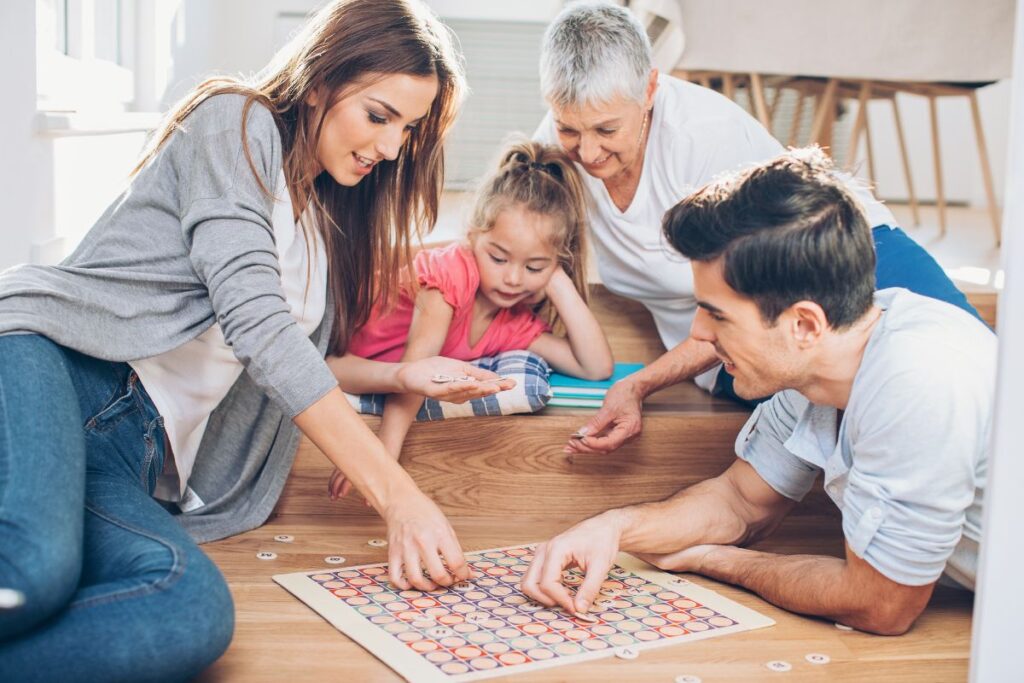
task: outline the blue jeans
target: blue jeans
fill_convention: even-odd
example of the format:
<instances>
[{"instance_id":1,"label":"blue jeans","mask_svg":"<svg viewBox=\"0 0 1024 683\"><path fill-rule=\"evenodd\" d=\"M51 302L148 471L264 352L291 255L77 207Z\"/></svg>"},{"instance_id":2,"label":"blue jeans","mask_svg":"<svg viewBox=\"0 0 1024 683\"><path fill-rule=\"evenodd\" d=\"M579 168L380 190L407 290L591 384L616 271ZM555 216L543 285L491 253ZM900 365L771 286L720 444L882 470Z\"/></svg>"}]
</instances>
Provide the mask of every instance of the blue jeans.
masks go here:
<instances>
[{"instance_id":1,"label":"blue jeans","mask_svg":"<svg viewBox=\"0 0 1024 683\"><path fill-rule=\"evenodd\" d=\"M872 230L876 253L876 289L880 290L895 287L905 288L915 293L957 306L984 323L980 315L963 294L948 277L932 256L901 229L888 226L877 226ZM769 397L750 400L741 398L735 393L732 376L722 369L718 374L712 395L730 399L753 408Z\"/></svg>"},{"instance_id":2,"label":"blue jeans","mask_svg":"<svg viewBox=\"0 0 1024 683\"><path fill-rule=\"evenodd\" d=\"M38 335L0 336L0 588L14 589L25 599L21 607L0 610L0 681L171 681L192 679L224 652L231 639L234 623L233 602L221 573L166 510L151 495L164 461L164 423L129 365L103 361L79 354Z\"/></svg>"}]
</instances>

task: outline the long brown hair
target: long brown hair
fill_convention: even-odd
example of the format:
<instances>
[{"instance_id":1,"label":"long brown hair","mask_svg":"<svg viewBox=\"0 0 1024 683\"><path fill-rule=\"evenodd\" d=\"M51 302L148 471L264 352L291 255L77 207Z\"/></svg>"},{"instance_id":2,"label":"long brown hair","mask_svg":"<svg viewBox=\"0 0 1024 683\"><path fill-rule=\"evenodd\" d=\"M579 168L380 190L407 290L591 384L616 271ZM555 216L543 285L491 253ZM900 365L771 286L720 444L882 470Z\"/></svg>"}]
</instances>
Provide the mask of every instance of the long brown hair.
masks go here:
<instances>
[{"instance_id":1,"label":"long brown hair","mask_svg":"<svg viewBox=\"0 0 1024 683\"><path fill-rule=\"evenodd\" d=\"M588 195L572 160L561 147L514 138L506 142L500 155L497 170L486 178L478 190L469 233L470 240L475 234L490 231L502 211L517 206L534 213L555 218L552 244L557 254L559 265L564 268L584 301L588 302L586 230ZM554 327L558 322L556 310L545 301L535 310Z\"/></svg>"},{"instance_id":2,"label":"long brown hair","mask_svg":"<svg viewBox=\"0 0 1024 683\"><path fill-rule=\"evenodd\" d=\"M335 0L319 11L258 75L247 81L219 77L205 81L174 107L133 173L142 169L200 104L218 94L235 93L248 97L242 114L241 133L246 156L258 180L246 139L246 121L250 107L257 102L273 112L283 142L285 176L293 204L299 211L309 205L311 227L303 220L303 229L322 240L329 264L328 280L335 302L335 319L329 353L343 353L354 330L365 323L375 302L389 305L398 292L398 276L411 261L411 243L430 230L435 224L444 177L443 142L455 119L465 87L461 56L456 52L448 29L417 0ZM327 111L358 81L393 74L438 78L438 93L426 117L413 129L394 162L380 161L366 178L353 187L341 186L326 172L317 172L316 146ZM306 101L313 92L327 92L312 105Z\"/></svg>"}]
</instances>

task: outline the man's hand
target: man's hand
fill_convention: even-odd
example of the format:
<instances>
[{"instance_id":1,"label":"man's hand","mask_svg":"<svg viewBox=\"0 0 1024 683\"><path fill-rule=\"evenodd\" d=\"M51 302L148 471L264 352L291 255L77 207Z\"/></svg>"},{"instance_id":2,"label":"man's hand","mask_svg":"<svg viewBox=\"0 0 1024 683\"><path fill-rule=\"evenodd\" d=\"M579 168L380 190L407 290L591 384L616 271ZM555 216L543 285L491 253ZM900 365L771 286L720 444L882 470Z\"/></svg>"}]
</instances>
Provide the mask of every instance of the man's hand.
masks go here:
<instances>
[{"instance_id":1,"label":"man's hand","mask_svg":"<svg viewBox=\"0 0 1024 683\"><path fill-rule=\"evenodd\" d=\"M515 387L515 381L476 367L466 362L440 356L434 356L420 360L403 363L396 376L402 387L402 393L412 393L446 402L461 403ZM441 375L455 380L440 383L433 380ZM471 378L464 381L460 378Z\"/></svg>"},{"instance_id":2,"label":"man's hand","mask_svg":"<svg viewBox=\"0 0 1024 683\"><path fill-rule=\"evenodd\" d=\"M607 392L600 411L576 434L582 434L583 438L572 437L564 449L566 453L606 454L612 452L639 435L642 430L642 407L643 395L633 382L626 378L615 383Z\"/></svg>"},{"instance_id":3,"label":"man's hand","mask_svg":"<svg viewBox=\"0 0 1024 683\"><path fill-rule=\"evenodd\" d=\"M521 580L520 587L524 594L536 601L547 606L559 605L569 613L585 613L598 594L618 553L621 533L618 511L613 510L582 522L536 548L533 561ZM578 566L586 575L574 599L562 583L562 570Z\"/></svg>"}]
</instances>

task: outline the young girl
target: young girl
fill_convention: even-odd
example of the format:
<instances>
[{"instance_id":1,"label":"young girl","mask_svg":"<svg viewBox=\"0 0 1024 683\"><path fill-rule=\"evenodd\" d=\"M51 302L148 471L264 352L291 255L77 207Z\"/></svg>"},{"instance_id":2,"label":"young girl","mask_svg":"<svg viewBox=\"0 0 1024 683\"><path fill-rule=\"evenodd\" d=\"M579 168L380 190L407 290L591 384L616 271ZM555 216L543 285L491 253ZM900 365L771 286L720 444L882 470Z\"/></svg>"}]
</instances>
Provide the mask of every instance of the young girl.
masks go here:
<instances>
[{"instance_id":1,"label":"young girl","mask_svg":"<svg viewBox=\"0 0 1024 683\"><path fill-rule=\"evenodd\" d=\"M461 66L443 26L415 0L336 0L323 9L263 73L249 82L220 79L202 85L174 110L124 192L98 221L76 251L57 267L23 266L0 275L0 585L7 599L0 613L0 680L181 680L193 678L226 649L233 631L233 605L224 579L194 541L217 538L258 526L268 517L284 484L301 430L352 480L388 523L392 582L424 589L470 576L455 535L439 509L421 493L346 402L323 355L343 352L351 332L366 320L373 301L391 298L401 266L408 261L411 225L433 224L442 183L442 141L456 114L462 86ZM394 391L466 399L495 392L502 384L470 381L450 389L429 380L437 372L492 378L461 361L435 358L373 370Z\"/></svg>"},{"instance_id":2,"label":"young girl","mask_svg":"<svg viewBox=\"0 0 1024 683\"><path fill-rule=\"evenodd\" d=\"M612 355L606 337L587 305L585 225L586 216L584 188L571 160L561 149L532 142L513 143L501 154L499 168L485 180L478 195L467 242L419 252L414 260L415 280L407 285L394 308L376 307L368 322L354 334L347 349L351 355L382 361L410 361L438 354L467 361L524 348L541 356L558 372L590 379L604 379L614 371ZM395 394L387 399L378 436L393 457L398 458L405 436L422 402L422 395ZM341 472L334 472L328 488L332 497L344 496L352 485ZM348 372L340 383L343 390L359 379L359 372ZM564 327L565 337L552 333L552 325Z\"/></svg>"}]
</instances>

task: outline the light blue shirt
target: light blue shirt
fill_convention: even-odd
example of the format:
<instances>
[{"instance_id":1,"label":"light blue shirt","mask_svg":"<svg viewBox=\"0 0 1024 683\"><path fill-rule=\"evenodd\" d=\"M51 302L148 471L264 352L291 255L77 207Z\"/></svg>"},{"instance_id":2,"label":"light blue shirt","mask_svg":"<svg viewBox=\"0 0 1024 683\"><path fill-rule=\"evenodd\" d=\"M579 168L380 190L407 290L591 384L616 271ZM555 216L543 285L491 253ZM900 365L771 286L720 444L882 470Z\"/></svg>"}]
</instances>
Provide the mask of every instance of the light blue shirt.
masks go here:
<instances>
[{"instance_id":1,"label":"light blue shirt","mask_svg":"<svg viewBox=\"0 0 1024 683\"><path fill-rule=\"evenodd\" d=\"M799 502L822 472L826 491L842 513L844 536L852 551L889 579L904 585L928 585L945 573L962 585L973 590L981 530L982 503L990 444L996 370L996 338L990 329L957 307L895 288L876 292L875 303L884 311L869 340L853 384L848 404L837 430L838 411L833 407L816 405L794 390L781 392L756 409L736 440L736 454L752 465L761 477L780 494Z\"/></svg>"}]
</instances>

